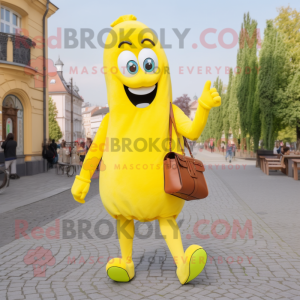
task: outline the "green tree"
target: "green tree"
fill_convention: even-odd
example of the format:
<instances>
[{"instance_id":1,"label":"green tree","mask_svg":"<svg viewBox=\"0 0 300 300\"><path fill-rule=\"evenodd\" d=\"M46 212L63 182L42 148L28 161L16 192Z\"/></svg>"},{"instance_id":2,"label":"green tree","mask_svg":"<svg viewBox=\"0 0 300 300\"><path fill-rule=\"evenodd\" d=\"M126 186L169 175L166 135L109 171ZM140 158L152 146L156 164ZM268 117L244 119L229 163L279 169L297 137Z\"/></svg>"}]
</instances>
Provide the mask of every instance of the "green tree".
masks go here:
<instances>
[{"instance_id":1,"label":"green tree","mask_svg":"<svg viewBox=\"0 0 300 300\"><path fill-rule=\"evenodd\" d=\"M223 129L223 113L222 108L223 104L219 107L215 108L210 111L206 126L205 127L201 135L200 140L202 142L208 141L212 138L215 139L215 145L218 146L220 145ZM213 84L214 88L216 88L218 92L222 99L224 99L223 88L223 83L222 81L218 76L216 80Z\"/></svg>"},{"instance_id":2,"label":"green tree","mask_svg":"<svg viewBox=\"0 0 300 300\"><path fill-rule=\"evenodd\" d=\"M226 145L228 142L228 137L230 128L229 113L229 107L231 91L232 84L233 78L233 73L232 69L230 69L229 76L229 80L227 89L226 94L223 98L222 101L222 110L223 126L225 138Z\"/></svg>"},{"instance_id":3,"label":"green tree","mask_svg":"<svg viewBox=\"0 0 300 300\"><path fill-rule=\"evenodd\" d=\"M282 125L289 126L296 129L295 132L295 136L297 139L297 147L300 151L300 69L295 75L290 83L287 88L286 91L280 90L277 99L277 109L276 113L278 117L282 120Z\"/></svg>"},{"instance_id":4,"label":"green tree","mask_svg":"<svg viewBox=\"0 0 300 300\"><path fill-rule=\"evenodd\" d=\"M296 141L296 132L295 128L293 128L289 126L286 127L286 128L278 132L278 137L276 138L280 141L283 141L284 143L288 142L289 143Z\"/></svg>"},{"instance_id":5,"label":"green tree","mask_svg":"<svg viewBox=\"0 0 300 300\"><path fill-rule=\"evenodd\" d=\"M251 130L253 137L254 148L254 152L256 152L258 150L259 142L261 135L261 112L259 100L258 88L256 85L256 90L255 92L253 108L252 119Z\"/></svg>"},{"instance_id":6,"label":"green tree","mask_svg":"<svg viewBox=\"0 0 300 300\"><path fill-rule=\"evenodd\" d=\"M214 110L211 110L205 127L200 137L200 141L203 142L208 141L212 136L212 123L213 123L211 115L213 111Z\"/></svg>"},{"instance_id":7,"label":"green tree","mask_svg":"<svg viewBox=\"0 0 300 300\"><path fill-rule=\"evenodd\" d=\"M246 138L248 152L250 149L250 139L252 134L251 130L252 130L253 109L257 80L257 68L258 66L256 53L257 51L257 22L251 19L249 13L244 15L244 19L239 37L240 45L237 58L237 64L239 68L237 79L237 96L240 115L240 122L241 134L242 148L243 150L244 139Z\"/></svg>"},{"instance_id":8,"label":"green tree","mask_svg":"<svg viewBox=\"0 0 300 300\"><path fill-rule=\"evenodd\" d=\"M258 88L258 95L260 104L262 125L262 135L265 147L268 149L273 149L275 139L279 130L282 129L281 120L278 116L280 115L280 104L289 80L289 64L288 53L287 51L281 35L275 28L272 20L268 20L266 28L264 32L264 39L260 53L259 65Z\"/></svg>"},{"instance_id":9,"label":"green tree","mask_svg":"<svg viewBox=\"0 0 300 300\"><path fill-rule=\"evenodd\" d=\"M300 12L288 6L278 8L279 14L275 19L275 24L278 31L280 32L288 53L288 62L290 66L290 82L285 92L284 88L280 90L276 99L278 108L275 115L281 119L283 126L289 126L285 130L281 132L280 137L282 137L282 132L285 133L295 127L295 131L297 142L297 148L300 149L300 126L299 103L299 84L300 62Z\"/></svg>"},{"instance_id":10,"label":"green tree","mask_svg":"<svg viewBox=\"0 0 300 300\"><path fill-rule=\"evenodd\" d=\"M200 141L202 142L209 141L212 136L212 118L210 117L208 117L207 123L200 137ZM210 112L211 115L212 111L212 109Z\"/></svg>"},{"instance_id":11,"label":"green tree","mask_svg":"<svg viewBox=\"0 0 300 300\"><path fill-rule=\"evenodd\" d=\"M49 97L49 137L52 141L53 138L56 142L57 141L62 138L63 135L56 119L58 111L55 103L51 97Z\"/></svg>"},{"instance_id":12,"label":"green tree","mask_svg":"<svg viewBox=\"0 0 300 300\"><path fill-rule=\"evenodd\" d=\"M300 12L295 9L293 9L289 6L283 7L278 8L279 15L275 19L275 23L277 30L281 33L283 37L283 41L286 45L289 52L292 71L295 74L299 70L300 66L300 46L299 48L300 42Z\"/></svg>"},{"instance_id":13,"label":"green tree","mask_svg":"<svg viewBox=\"0 0 300 300\"><path fill-rule=\"evenodd\" d=\"M230 128L233 135L233 138L236 145L238 145L238 141L240 128L240 119L238 103L237 96L237 76L232 75L232 80L230 92L228 107L229 119Z\"/></svg>"},{"instance_id":14,"label":"green tree","mask_svg":"<svg viewBox=\"0 0 300 300\"><path fill-rule=\"evenodd\" d=\"M212 122L211 123L212 137L215 138L216 142L216 146L220 145L223 129L223 113L222 111L223 107L222 105L213 109L211 112L210 117ZM222 99L223 97L223 84L222 80L218 77L217 78L213 85L217 90Z\"/></svg>"}]
</instances>

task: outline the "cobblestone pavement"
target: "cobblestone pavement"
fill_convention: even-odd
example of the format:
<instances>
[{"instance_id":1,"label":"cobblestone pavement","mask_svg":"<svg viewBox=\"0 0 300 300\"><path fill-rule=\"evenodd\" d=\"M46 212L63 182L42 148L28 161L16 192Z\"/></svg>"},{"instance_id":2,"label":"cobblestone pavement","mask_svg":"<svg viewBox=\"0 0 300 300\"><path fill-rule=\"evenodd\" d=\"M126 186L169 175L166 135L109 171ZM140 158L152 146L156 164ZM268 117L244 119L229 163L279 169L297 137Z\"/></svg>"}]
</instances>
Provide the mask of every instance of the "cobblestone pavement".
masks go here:
<instances>
[{"instance_id":1,"label":"cobblestone pavement","mask_svg":"<svg viewBox=\"0 0 300 300\"><path fill-rule=\"evenodd\" d=\"M299 227L300 205L299 201L300 189L300 181L296 181L278 171L269 176L265 175L264 173L254 166L247 166L246 174L247 180L243 177L241 172L233 172L227 169L223 170L213 170L227 186L231 192L236 194L236 197L240 198L284 241L296 252L300 255L299 233L297 229Z\"/></svg>"},{"instance_id":2,"label":"cobblestone pavement","mask_svg":"<svg viewBox=\"0 0 300 300\"><path fill-rule=\"evenodd\" d=\"M82 205L74 200L70 195L70 191L72 183L75 180L73 176L72 182L68 179L70 181L68 187L62 180L62 183L66 190L41 200L7 211L2 212L3 205L0 209L0 224L1 232L0 247L1 247L15 240L15 220L26 220L28 223L28 229L29 233L34 227L40 227L45 225L55 219L61 216L75 208ZM99 190L98 179L92 179L91 187L86 199L87 202L94 196L99 194ZM8 199L4 199L0 198L1 202L9 201L9 194L12 189L10 190L6 189L6 196ZM37 197L42 198L42 195L37 194ZM54 191L60 191L60 187ZM20 197L20 201L25 198ZM49 195L46 192L44 195ZM28 197L28 202L31 200Z\"/></svg>"},{"instance_id":3,"label":"cobblestone pavement","mask_svg":"<svg viewBox=\"0 0 300 300\"><path fill-rule=\"evenodd\" d=\"M54 219L35 234L43 237L35 240L29 233L29 238L22 237L0 248L0 299L124 299L196 299L300 299L300 258L295 249L300 246L299 239L291 246L277 234L276 230L258 215L254 204L250 206L240 193L225 180L223 174L207 168L205 173L210 192L209 196L206 200L187 202L178 218L185 249L192 244L200 244L207 252L209 256L205 269L198 277L185 286L181 286L176 276L174 262L164 241L158 236L159 228L157 222L152 222L153 228L152 233L147 239L143 239L151 229L147 224L139 225L139 236L135 237L133 258L136 268L136 277L129 283L114 283L106 276L105 267L108 258L120 256L119 245L115 233L115 222L108 216L98 196L94 196L84 205L79 206L60 216L57 224ZM46 270L32 265L30 250L39 247L47 248L53 256L52 260L47 259L48 263ZM83 220L88 220L92 223L87 235L83 230L77 230ZM55 227L60 226L58 239L51 238L50 227ZM75 236L70 236L73 232L63 230L63 224L71 226L74 224ZM206 219L208 224L198 225L199 233L194 228L196 221ZM282 187L275 181L269 187L279 192ZM242 229L248 226L245 236L242 231L236 233L238 222ZM258 189L261 182L249 183L253 190ZM238 171L245 179L247 175L247 169ZM272 206L272 198L268 197L264 199ZM215 222L220 223L213 231L212 224ZM203 240L198 233L209 236ZM288 222L288 216L280 221ZM98 231L99 223L99 219L102 223ZM48 239L43 232L48 232Z\"/></svg>"},{"instance_id":4,"label":"cobblestone pavement","mask_svg":"<svg viewBox=\"0 0 300 300\"><path fill-rule=\"evenodd\" d=\"M72 177L67 177L67 175L56 175L56 169L52 169L47 172L33 176L28 176L22 177L17 180L10 180L10 186L4 190L0 197L0 214L17 208L22 206L27 205L46 198L51 197L55 195L63 192L68 189L70 189L74 180L74 176Z\"/></svg>"}]
</instances>

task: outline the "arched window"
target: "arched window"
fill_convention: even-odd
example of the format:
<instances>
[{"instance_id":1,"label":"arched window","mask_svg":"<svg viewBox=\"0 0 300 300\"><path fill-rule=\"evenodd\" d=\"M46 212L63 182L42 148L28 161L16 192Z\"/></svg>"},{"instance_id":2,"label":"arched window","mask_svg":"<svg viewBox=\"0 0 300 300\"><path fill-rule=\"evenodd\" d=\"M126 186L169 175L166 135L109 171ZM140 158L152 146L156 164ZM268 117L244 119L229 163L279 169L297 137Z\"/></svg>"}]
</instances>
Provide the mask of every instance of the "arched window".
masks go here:
<instances>
[{"instance_id":1,"label":"arched window","mask_svg":"<svg viewBox=\"0 0 300 300\"><path fill-rule=\"evenodd\" d=\"M6 127L6 131L4 134L3 138L6 138L6 135L11 132L15 134L15 139L17 142L17 155L23 155L24 153L24 115L23 106L21 102L16 96L12 95L9 95L5 97L5 98L2 105L3 106L3 110L2 119L3 119L2 126ZM16 110L16 115L11 117L11 116L5 114L6 109L4 108L13 108L15 112ZM6 126L6 124L8 120L8 123L10 118L13 124L10 126Z\"/></svg>"},{"instance_id":2,"label":"arched window","mask_svg":"<svg viewBox=\"0 0 300 300\"><path fill-rule=\"evenodd\" d=\"M21 28L21 18L19 14L12 10L6 7L2 6L1 7L1 32L15 34L17 33L17 30Z\"/></svg>"}]
</instances>

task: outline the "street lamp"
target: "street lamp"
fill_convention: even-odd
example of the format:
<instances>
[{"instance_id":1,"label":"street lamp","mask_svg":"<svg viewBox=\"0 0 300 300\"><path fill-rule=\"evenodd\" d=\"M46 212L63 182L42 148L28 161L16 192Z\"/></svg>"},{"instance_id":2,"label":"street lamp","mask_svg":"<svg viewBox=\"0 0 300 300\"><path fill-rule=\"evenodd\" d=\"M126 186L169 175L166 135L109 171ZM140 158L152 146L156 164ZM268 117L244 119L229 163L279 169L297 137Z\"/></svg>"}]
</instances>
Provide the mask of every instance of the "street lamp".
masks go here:
<instances>
[{"instance_id":1,"label":"street lamp","mask_svg":"<svg viewBox=\"0 0 300 300\"><path fill-rule=\"evenodd\" d=\"M70 82L67 86L68 86L69 89L70 87L71 93L71 148L73 145L73 77L72 79L71 77Z\"/></svg>"}]
</instances>

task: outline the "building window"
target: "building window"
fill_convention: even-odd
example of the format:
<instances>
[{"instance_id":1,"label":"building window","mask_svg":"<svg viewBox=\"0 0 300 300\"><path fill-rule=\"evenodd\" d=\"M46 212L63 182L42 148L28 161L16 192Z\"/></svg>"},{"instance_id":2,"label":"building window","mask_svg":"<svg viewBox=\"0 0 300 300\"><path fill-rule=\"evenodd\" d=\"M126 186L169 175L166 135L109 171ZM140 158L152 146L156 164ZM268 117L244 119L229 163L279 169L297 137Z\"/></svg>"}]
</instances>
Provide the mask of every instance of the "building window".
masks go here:
<instances>
[{"instance_id":1,"label":"building window","mask_svg":"<svg viewBox=\"0 0 300 300\"><path fill-rule=\"evenodd\" d=\"M50 82L50 84L55 84L56 82L55 78L54 80L53 78Z\"/></svg>"},{"instance_id":2,"label":"building window","mask_svg":"<svg viewBox=\"0 0 300 300\"><path fill-rule=\"evenodd\" d=\"M8 8L1 6L1 22L0 31L6 33L16 34L19 28L20 29L21 27L21 18L19 14Z\"/></svg>"}]
</instances>

